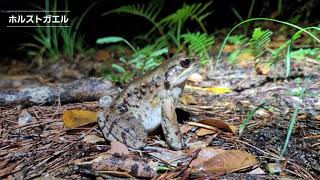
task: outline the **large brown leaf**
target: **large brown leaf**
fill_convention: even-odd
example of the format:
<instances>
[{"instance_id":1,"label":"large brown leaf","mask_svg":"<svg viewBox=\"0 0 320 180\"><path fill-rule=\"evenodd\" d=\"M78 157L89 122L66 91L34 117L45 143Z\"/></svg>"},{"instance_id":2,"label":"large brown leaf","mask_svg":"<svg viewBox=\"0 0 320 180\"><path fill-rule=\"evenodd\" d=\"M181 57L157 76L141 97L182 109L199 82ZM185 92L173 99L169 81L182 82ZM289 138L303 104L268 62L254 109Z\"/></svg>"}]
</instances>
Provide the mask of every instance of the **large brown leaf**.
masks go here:
<instances>
[{"instance_id":1,"label":"large brown leaf","mask_svg":"<svg viewBox=\"0 0 320 180\"><path fill-rule=\"evenodd\" d=\"M86 125L91 123L96 122L97 118L97 113L92 111L84 110L68 110L63 112L63 119L64 125L68 128L75 128Z\"/></svg>"},{"instance_id":2,"label":"large brown leaf","mask_svg":"<svg viewBox=\"0 0 320 180\"><path fill-rule=\"evenodd\" d=\"M212 126L224 131L231 132L234 134L236 134L236 127L234 125L230 125L223 121L224 120L210 119L205 119L207 120L202 120L198 122L200 123Z\"/></svg>"},{"instance_id":3,"label":"large brown leaf","mask_svg":"<svg viewBox=\"0 0 320 180\"><path fill-rule=\"evenodd\" d=\"M258 164L258 162L255 157L247 152L239 150L230 150L221 153L198 165L192 168L192 173L197 173L202 171L209 174L219 174L219 175L233 172L250 167L254 165Z\"/></svg>"}]
</instances>

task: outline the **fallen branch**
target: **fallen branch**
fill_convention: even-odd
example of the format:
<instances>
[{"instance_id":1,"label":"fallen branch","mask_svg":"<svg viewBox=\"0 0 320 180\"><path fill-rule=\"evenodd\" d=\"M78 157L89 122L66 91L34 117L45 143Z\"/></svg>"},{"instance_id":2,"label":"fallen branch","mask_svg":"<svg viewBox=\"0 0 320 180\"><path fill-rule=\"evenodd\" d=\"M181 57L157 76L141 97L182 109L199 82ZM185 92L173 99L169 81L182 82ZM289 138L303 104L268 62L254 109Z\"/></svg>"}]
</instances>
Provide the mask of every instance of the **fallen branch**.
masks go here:
<instances>
[{"instance_id":1,"label":"fallen branch","mask_svg":"<svg viewBox=\"0 0 320 180\"><path fill-rule=\"evenodd\" d=\"M20 105L24 107L28 106L37 105L48 105L53 103L60 98L61 103L70 103L90 101L94 101L104 96L113 96L119 93L121 91L109 81L95 78L92 78L84 80L77 80L73 82L66 84L60 84L56 86L44 86L32 88L12 89L8 89L0 90L0 106L10 107Z\"/></svg>"}]
</instances>

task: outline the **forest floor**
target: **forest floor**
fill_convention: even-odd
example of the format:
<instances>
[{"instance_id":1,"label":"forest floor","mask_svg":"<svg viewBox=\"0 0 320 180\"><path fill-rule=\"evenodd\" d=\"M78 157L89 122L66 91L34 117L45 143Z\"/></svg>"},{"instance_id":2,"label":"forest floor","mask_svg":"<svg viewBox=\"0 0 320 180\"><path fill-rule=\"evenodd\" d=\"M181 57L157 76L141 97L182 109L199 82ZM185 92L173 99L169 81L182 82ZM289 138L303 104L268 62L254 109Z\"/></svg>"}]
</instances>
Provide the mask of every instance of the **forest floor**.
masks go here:
<instances>
[{"instance_id":1,"label":"forest floor","mask_svg":"<svg viewBox=\"0 0 320 180\"><path fill-rule=\"evenodd\" d=\"M230 65L223 61L218 66L216 70L209 75L206 66L201 69L198 78L189 80L176 110L185 142L189 148L185 150L175 151L169 149L164 142L164 137L159 133L150 137L148 147L140 151L132 150L119 143L111 144L105 141L96 123L92 123L71 129L66 127L63 120L63 113L71 109L86 110L97 112L101 109L96 101L62 104L57 100L55 104L43 106L39 105L27 107L20 106L10 107L0 107L0 178L15 179L29 179L39 177L86 179L97 177L108 178L120 177L125 178L181 179L196 178L202 179L210 177L214 179L268 179L285 177L289 178L316 179L320 177L320 62L313 60L293 62L289 78L285 78L285 68L283 62L279 62L269 70L261 73L251 64L241 65ZM16 87L21 87L27 84L33 87L48 83L54 84L58 78L67 77L74 79L85 78L90 76L87 62L84 70L78 67L82 64L77 62L77 67L72 70L72 64L51 67L56 80L46 78L36 73L29 75L22 73L8 80L1 79L1 88ZM306 87L299 109L287 150L281 155L290 123L299 100L298 94ZM243 120L257 107L268 100L266 104L257 110L240 137L238 131ZM2 66L3 71L22 69L25 65L11 62ZM31 119L26 122L19 121L25 113L31 115ZM56 67L67 69L58 77L60 70Z\"/></svg>"}]
</instances>

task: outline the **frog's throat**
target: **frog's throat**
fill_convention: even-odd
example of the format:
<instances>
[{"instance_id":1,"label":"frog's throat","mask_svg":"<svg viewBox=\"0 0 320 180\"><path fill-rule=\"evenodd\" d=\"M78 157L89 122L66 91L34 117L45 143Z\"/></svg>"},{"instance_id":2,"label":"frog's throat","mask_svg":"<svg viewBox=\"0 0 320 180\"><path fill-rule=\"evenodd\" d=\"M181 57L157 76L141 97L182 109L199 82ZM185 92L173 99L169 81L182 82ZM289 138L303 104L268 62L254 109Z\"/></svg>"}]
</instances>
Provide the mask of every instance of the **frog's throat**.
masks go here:
<instances>
[{"instance_id":1,"label":"frog's throat","mask_svg":"<svg viewBox=\"0 0 320 180\"><path fill-rule=\"evenodd\" d=\"M176 86L174 85L178 85L184 82L190 75L194 73L198 70L199 66L197 63L196 65L194 65L190 67L177 76L171 83L171 85Z\"/></svg>"}]
</instances>

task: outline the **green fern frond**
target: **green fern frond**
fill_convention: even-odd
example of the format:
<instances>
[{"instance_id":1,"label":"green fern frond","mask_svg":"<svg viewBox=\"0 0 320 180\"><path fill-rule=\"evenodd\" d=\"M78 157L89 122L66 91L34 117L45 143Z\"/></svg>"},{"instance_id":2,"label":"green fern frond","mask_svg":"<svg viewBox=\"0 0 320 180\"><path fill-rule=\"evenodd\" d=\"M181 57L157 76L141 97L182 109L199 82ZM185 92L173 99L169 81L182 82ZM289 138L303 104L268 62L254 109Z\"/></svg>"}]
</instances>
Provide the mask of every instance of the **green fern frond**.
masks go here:
<instances>
[{"instance_id":1,"label":"green fern frond","mask_svg":"<svg viewBox=\"0 0 320 180\"><path fill-rule=\"evenodd\" d=\"M211 3L212 2L209 2L203 5L202 3L191 4L191 5L184 4L182 8L179 9L174 13L162 19L159 23L160 24L168 25L169 27L173 27L180 23L182 24L189 19L194 20L196 20L200 25L203 30L206 31L202 23L202 20L208 16L211 12L205 12L205 11Z\"/></svg>"},{"instance_id":2,"label":"green fern frond","mask_svg":"<svg viewBox=\"0 0 320 180\"><path fill-rule=\"evenodd\" d=\"M182 8L178 9L175 13L171 14L160 21L160 24L163 24L161 23L168 25L170 27L171 27L179 23L179 20L182 23L186 21L191 15L191 14L193 7L192 5L188 5L184 4Z\"/></svg>"},{"instance_id":3,"label":"green fern frond","mask_svg":"<svg viewBox=\"0 0 320 180\"><path fill-rule=\"evenodd\" d=\"M229 41L227 42L235 45L241 45L239 46L243 45L249 41L249 38L245 37L247 36L241 35L232 35L231 37L230 35L227 41Z\"/></svg>"},{"instance_id":4,"label":"green fern frond","mask_svg":"<svg viewBox=\"0 0 320 180\"><path fill-rule=\"evenodd\" d=\"M261 28L255 28L251 38L248 45L254 56L257 57L261 55L261 54L265 52L266 48L266 47L271 40L271 38L270 38L273 33L272 31L268 30L261 30Z\"/></svg>"},{"instance_id":5,"label":"green fern frond","mask_svg":"<svg viewBox=\"0 0 320 180\"><path fill-rule=\"evenodd\" d=\"M150 1L150 3L146 6L142 4L138 4L122 6L118 8L107 12L102 15L107 15L113 13L122 13L136 15L142 17L146 19L152 23L157 26L157 24L156 19L162 8L162 1Z\"/></svg>"},{"instance_id":6,"label":"green fern frond","mask_svg":"<svg viewBox=\"0 0 320 180\"><path fill-rule=\"evenodd\" d=\"M320 48L312 48L314 49L308 48L304 49L300 48L302 49L296 50L291 52L291 56L293 59L302 60L308 56L314 57L314 58L320 55Z\"/></svg>"},{"instance_id":7,"label":"green fern frond","mask_svg":"<svg viewBox=\"0 0 320 180\"><path fill-rule=\"evenodd\" d=\"M208 53L209 48L214 44L214 36L206 34L207 33L199 33L201 32L192 33L188 32L190 33L183 34L182 36L184 39L184 41L188 46L192 53L194 53L200 57L201 62L205 62L205 59L208 59L209 56Z\"/></svg>"},{"instance_id":8,"label":"green fern frond","mask_svg":"<svg viewBox=\"0 0 320 180\"><path fill-rule=\"evenodd\" d=\"M134 56L137 56L139 54L143 54L147 55L147 56L152 54L154 52L167 47L167 43L163 37L162 37L158 39L157 39L154 44L148 45L137 51Z\"/></svg>"},{"instance_id":9,"label":"green fern frond","mask_svg":"<svg viewBox=\"0 0 320 180\"><path fill-rule=\"evenodd\" d=\"M156 40L154 44L151 44L139 49L133 54L131 59L128 63L133 64L137 71L135 74L142 75L146 72L144 71L149 71L155 68L161 64L162 59L162 55L167 54L168 52L167 43L162 39L164 38L160 38Z\"/></svg>"}]
</instances>

